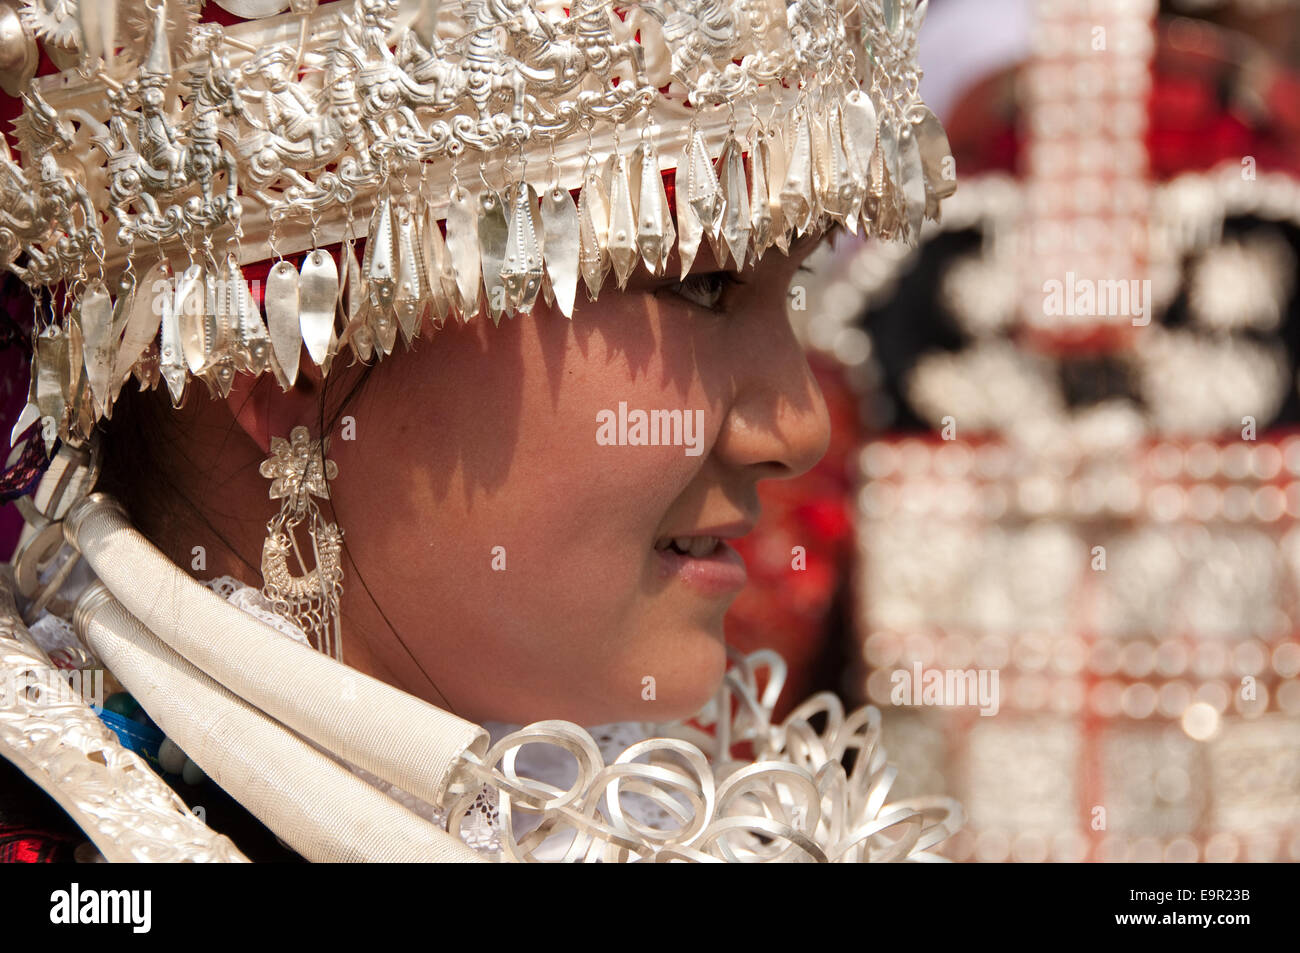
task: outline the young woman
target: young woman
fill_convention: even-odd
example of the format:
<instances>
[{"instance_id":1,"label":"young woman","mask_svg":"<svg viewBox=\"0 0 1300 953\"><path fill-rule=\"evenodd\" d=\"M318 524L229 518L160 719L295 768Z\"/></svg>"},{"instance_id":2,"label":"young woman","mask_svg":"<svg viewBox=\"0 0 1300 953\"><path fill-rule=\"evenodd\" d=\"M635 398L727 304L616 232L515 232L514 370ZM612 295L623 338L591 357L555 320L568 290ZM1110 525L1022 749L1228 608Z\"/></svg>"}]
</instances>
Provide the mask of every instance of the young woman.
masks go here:
<instances>
[{"instance_id":1,"label":"young woman","mask_svg":"<svg viewBox=\"0 0 1300 953\"><path fill-rule=\"evenodd\" d=\"M110 298L96 267L76 274L70 315L40 325L28 422L65 444L26 512L33 526L15 576L29 621L64 596L86 671L102 663L167 739L133 746L165 773L209 778L307 859L875 860L924 855L954 829L959 809L943 799L891 805L876 712L846 714L833 696L818 697L776 726L769 719L783 677L779 658L728 659L722 621L746 574L731 543L754 528L759 481L797 476L817 462L829 440L826 408L786 318L786 299L802 261L841 225L890 237L913 234L950 188L938 125L915 97L914 37L925 7L811 4L749 13L708 2L691 11L702 33L650 5L622 12L608 36L590 33L602 9L542 14L526 3L477 7L451 27L515 31L510 49L480 44L465 52L398 25L391 0L359 0L340 11L291 12L299 42L268 47L200 30L185 83L192 106L167 136L168 32L159 6L147 55L109 96L110 126L79 104L75 131L42 99L27 101L27 126L45 130L46 153L96 127L120 174L128 158L106 146L110 129L136 128L143 148L107 197L136 276ZM441 152L449 136L489 154L505 128L550 171L539 200L520 161L497 191L482 166L471 190ZM598 87L614 123L565 162L540 133L584 74L583 110ZM97 830L77 791L60 789L26 733L4 739L9 757L62 804L110 859L136 854ZM529 109L512 113L445 66L483 56L518 71ZM32 236L21 259L26 279L80 243L101 258L100 220L69 211L54 250ZM179 834L135 839L144 855L232 857L236 848L187 816ZM619 127L656 105L684 144L676 169L661 178L654 126L638 118L636 144ZM363 247L344 199L366 185L375 199ZM222 233L251 196L271 207L271 222ZM113 741L77 734L86 758L114 770ZM297 84L257 66L272 60L321 66ZM68 540L96 579L32 544ZM265 271L234 254L240 237L273 253ZM616 75L583 61L601 44L624 62ZM86 191L45 162L38 173L75 198ZM264 273L264 311L253 307L243 280ZM135 333L160 311L157 351ZM291 236L281 220L307 209L310 229ZM551 53L522 67L523 36ZM126 369L145 386L112 394ZM344 243L317 241L332 216ZM190 204L161 209L190 184ZM163 251L173 231L184 253Z\"/></svg>"}]
</instances>

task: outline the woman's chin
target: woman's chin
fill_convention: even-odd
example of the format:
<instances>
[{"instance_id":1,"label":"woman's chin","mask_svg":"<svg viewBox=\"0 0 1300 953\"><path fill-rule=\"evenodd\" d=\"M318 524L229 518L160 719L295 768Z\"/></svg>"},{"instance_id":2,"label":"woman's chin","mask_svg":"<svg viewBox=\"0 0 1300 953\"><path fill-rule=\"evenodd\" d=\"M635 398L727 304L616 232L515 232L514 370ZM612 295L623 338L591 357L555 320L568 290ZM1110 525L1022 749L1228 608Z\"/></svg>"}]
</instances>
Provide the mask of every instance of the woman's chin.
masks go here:
<instances>
[{"instance_id":1,"label":"woman's chin","mask_svg":"<svg viewBox=\"0 0 1300 953\"><path fill-rule=\"evenodd\" d=\"M635 713L630 711L621 720L633 720L663 722L689 718L695 714L716 695L724 677L727 665L726 645L720 618L715 623L701 626L678 633L671 647L666 647L654 666L647 665L648 672L641 677L641 704Z\"/></svg>"},{"instance_id":2,"label":"woman's chin","mask_svg":"<svg viewBox=\"0 0 1300 953\"><path fill-rule=\"evenodd\" d=\"M498 672L498 680L483 682L480 672L461 671L437 681L455 703L455 712L471 720L523 724L546 720L561 720L587 726L626 722L664 723L691 717L716 696L727 669L727 652L724 631L724 612L692 613L645 613L638 626L607 625L570 631L569 638L557 645L523 644Z\"/></svg>"},{"instance_id":3,"label":"woman's chin","mask_svg":"<svg viewBox=\"0 0 1300 953\"><path fill-rule=\"evenodd\" d=\"M653 653L633 661L622 660L617 673L607 672L592 676L592 684L617 687L595 696L578 691L566 693L559 708L549 706L544 718L557 718L588 726L625 722L664 723L692 717L716 695L726 671L726 647L720 633L702 628L675 632L671 643L656 648Z\"/></svg>"}]
</instances>

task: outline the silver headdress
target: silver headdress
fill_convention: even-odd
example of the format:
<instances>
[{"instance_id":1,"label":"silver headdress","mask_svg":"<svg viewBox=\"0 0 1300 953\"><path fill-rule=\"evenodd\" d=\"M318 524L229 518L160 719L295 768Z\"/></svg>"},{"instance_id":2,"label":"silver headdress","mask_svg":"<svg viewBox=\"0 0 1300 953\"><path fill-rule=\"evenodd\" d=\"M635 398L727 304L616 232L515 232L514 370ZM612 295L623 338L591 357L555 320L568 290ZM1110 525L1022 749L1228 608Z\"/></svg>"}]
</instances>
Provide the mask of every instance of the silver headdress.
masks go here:
<instances>
[{"instance_id":1,"label":"silver headdress","mask_svg":"<svg viewBox=\"0 0 1300 953\"><path fill-rule=\"evenodd\" d=\"M64 73L27 80L18 132L21 158L0 154L0 261L39 292L30 402L12 436L40 421L46 441L84 441L133 375L143 389L163 383L179 404L192 376L227 394L235 373L272 371L286 388L295 380L302 348L325 373L345 345L366 362L417 336L423 322L529 312L540 294L571 318L579 277L594 300L611 270L622 288L638 264L661 276L675 247L684 275L706 237L720 265L739 270L798 235L840 224L851 231L916 241L921 223L956 186L943 128L919 99L916 42L926 0L660 0L616 5L597 0L472 0L444 5L434 0L220 0L229 12L253 19L227 27L199 21L197 0L49 4L28 0L21 12L25 30L7 57L32 67L37 36ZM244 265L274 259L260 297L244 278Z\"/></svg>"}]
</instances>

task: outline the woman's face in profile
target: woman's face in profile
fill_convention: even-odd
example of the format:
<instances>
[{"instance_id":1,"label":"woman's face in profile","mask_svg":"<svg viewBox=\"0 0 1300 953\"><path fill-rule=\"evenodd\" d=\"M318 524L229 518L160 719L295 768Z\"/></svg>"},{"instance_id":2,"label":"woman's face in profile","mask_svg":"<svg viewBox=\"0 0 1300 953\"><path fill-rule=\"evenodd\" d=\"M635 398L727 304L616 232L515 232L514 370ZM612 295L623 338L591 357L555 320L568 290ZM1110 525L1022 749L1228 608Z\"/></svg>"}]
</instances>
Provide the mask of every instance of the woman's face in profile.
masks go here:
<instances>
[{"instance_id":1,"label":"woman's face in profile","mask_svg":"<svg viewBox=\"0 0 1300 953\"><path fill-rule=\"evenodd\" d=\"M726 541L749 532L758 518L757 481L798 475L820 459L829 437L826 408L786 318L785 301L798 267L819 241L805 236L785 256L773 248L733 285L716 268L705 242L683 290L674 288L681 269L674 254L665 278L652 278L640 265L622 293L611 278L596 303L580 291L572 322L539 298L534 311L493 325L482 317L427 332L411 352L382 362L345 412L355 420L355 440L332 439L331 456L340 466L331 497L348 546L343 607L347 662L471 719L524 723L553 717L590 725L620 720L663 721L690 715L715 692L725 666L723 615L744 582L743 566Z\"/></svg>"}]
</instances>

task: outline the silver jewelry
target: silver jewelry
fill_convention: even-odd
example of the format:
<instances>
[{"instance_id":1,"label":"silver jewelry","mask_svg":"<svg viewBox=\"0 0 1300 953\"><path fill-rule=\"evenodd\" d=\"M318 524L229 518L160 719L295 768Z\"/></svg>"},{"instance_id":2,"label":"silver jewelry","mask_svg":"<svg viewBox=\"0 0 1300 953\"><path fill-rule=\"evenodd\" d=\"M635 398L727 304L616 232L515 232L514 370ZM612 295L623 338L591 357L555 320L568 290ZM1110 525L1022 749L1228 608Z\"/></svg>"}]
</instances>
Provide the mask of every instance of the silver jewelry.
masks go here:
<instances>
[{"instance_id":1,"label":"silver jewelry","mask_svg":"<svg viewBox=\"0 0 1300 953\"><path fill-rule=\"evenodd\" d=\"M182 403L192 376L227 394L234 374L272 372L287 387L302 349L325 372L344 343L362 360L390 355L398 335L410 342L425 318L471 320L483 306L494 321L530 310L540 293L571 317L569 288L580 274L593 301L611 270L622 288L638 265L662 275L674 246L685 265L705 238L739 269L795 236L837 225L911 243L955 187L947 138L919 97L916 39L928 4L911 0L882 4L840 0L654 0L615 14L607 0L575 0L567 14L531 0L471 0L439 10L425 3L411 23L399 23L399 0L358 0L321 6L314 0L231 0L248 21L228 27L198 21L198 0L121 0L91 37L70 5L26 4L23 21L65 72L26 83L18 159L0 148L0 261L34 287L69 287L65 314L51 314L48 345L37 349L51 436L80 443L110 409L122 380L130 372ZM269 258L277 263L268 279L265 317L245 290L241 266ZM176 268L173 291L117 280L120 273L168 276ZM351 264L354 215L370 221L361 267ZM95 346L85 350L60 344L79 322ZM661 167L688 162L669 197ZM478 164L481 181L455 174L465 160ZM159 361L142 336L162 330ZM112 315L135 317L124 336ZM286 255L310 252L300 271Z\"/></svg>"},{"instance_id":2,"label":"silver jewelry","mask_svg":"<svg viewBox=\"0 0 1300 953\"><path fill-rule=\"evenodd\" d=\"M312 440L306 427L299 426L292 429L289 440L274 436L271 441L271 454L261 465L258 472L272 481L269 498L283 500L279 513L270 521L262 555L263 593L275 606L277 611L291 619L308 637L316 649L341 661L342 648L339 606L342 593L342 530L324 518L312 497L329 498L329 481L337 477L337 464L325 458L329 440ZM312 551L311 569L304 559L296 531L305 521ZM290 570L289 559L291 552L297 561L297 571Z\"/></svg>"}]
</instances>

